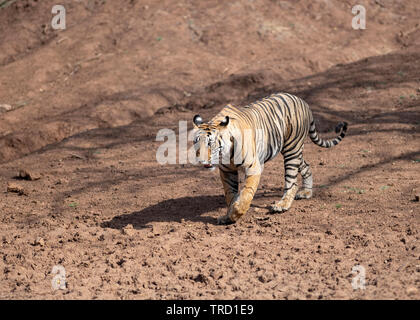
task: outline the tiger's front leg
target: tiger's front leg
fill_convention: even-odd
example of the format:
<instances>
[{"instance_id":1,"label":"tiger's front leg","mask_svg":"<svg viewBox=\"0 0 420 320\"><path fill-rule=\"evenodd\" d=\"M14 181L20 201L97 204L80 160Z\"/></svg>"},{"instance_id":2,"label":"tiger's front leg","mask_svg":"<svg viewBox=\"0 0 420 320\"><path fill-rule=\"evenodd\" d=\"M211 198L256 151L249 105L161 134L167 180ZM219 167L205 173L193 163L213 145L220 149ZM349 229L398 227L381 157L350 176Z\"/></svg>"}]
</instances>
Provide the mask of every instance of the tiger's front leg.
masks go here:
<instances>
[{"instance_id":1,"label":"tiger's front leg","mask_svg":"<svg viewBox=\"0 0 420 320\"><path fill-rule=\"evenodd\" d=\"M259 174L255 174L251 175L246 175L245 180L245 184L239 195L234 196L228 208L228 212L226 216L218 218L218 224L226 224L235 223L240 217L246 213L250 206L256 191L257 190L261 175Z\"/></svg>"},{"instance_id":2,"label":"tiger's front leg","mask_svg":"<svg viewBox=\"0 0 420 320\"><path fill-rule=\"evenodd\" d=\"M239 182L238 177L238 172L237 170L233 171L227 171L223 168L219 168L219 171L223 186L225 194L225 200L228 207L230 206L234 198L237 196L238 192L238 186Z\"/></svg>"}]
</instances>

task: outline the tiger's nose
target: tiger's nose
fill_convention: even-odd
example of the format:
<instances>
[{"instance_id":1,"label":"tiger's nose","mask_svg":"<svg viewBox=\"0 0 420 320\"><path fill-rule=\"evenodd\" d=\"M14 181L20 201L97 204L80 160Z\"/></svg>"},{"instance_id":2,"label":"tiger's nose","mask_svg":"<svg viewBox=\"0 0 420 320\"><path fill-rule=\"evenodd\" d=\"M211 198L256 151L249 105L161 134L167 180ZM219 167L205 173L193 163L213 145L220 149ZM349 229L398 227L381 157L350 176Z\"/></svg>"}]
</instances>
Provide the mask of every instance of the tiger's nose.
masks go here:
<instances>
[{"instance_id":1,"label":"tiger's nose","mask_svg":"<svg viewBox=\"0 0 420 320\"><path fill-rule=\"evenodd\" d=\"M196 153L197 158L200 163L207 163L209 159L210 151L209 153L209 148L203 147L199 148Z\"/></svg>"}]
</instances>

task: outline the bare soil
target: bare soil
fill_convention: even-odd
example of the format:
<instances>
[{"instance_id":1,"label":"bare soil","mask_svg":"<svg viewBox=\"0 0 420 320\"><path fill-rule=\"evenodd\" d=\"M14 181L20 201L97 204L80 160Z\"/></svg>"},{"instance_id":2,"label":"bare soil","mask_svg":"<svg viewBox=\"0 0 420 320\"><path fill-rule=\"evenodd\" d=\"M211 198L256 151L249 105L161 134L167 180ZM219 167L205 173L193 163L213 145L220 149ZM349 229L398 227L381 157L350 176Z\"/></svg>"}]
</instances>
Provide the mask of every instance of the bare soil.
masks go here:
<instances>
[{"instance_id":1,"label":"bare soil","mask_svg":"<svg viewBox=\"0 0 420 320\"><path fill-rule=\"evenodd\" d=\"M367 10L367 30L352 30L352 2L335 0L301 1L211 1L62 0L67 12L67 30L55 31L51 27L53 1L18 0L0 10L0 105L11 106L0 110L0 299L420 299L419 205L420 181L420 6L418 0L359 1ZM216 218L226 212L218 171L212 173L191 165L158 165L156 133L163 128L177 130L180 119L190 121L196 112L208 119L228 103L243 104L275 92L290 92L308 101L322 137L332 137L335 124L345 119L349 124L348 134L340 145L326 151L307 141L305 157L313 169L315 189L313 199L296 201L288 212L271 216L264 207L281 197L284 175L281 156L267 164L251 209L238 223L228 226L216 226ZM366 269L366 289L352 289L352 268L358 264ZM62 265L66 272L66 289L52 290L53 266Z\"/></svg>"}]
</instances>

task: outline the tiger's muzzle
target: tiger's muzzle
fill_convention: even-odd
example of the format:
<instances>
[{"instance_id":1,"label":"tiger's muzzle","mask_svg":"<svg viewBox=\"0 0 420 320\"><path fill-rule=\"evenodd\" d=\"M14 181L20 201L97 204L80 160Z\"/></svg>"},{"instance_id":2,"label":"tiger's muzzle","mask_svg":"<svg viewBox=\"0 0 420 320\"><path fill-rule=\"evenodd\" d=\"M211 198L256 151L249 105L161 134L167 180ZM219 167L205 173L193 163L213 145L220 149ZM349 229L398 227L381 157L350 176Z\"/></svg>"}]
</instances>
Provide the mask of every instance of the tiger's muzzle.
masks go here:
<instances>
[{"instance_id":1,"label":"tiger's muzzle","mask_svg":"<svg viewBox=\"0 0 420 320\"><path fill-rule=\"evenodd\" d=\"M203 147L198 149L196 155L199 163L202 164L205 169L213 171L219 163L221 158L222 146L216 147L205 146ZM203 151L202 153L200 150L201 148Z\"/></svg>"}]
</instances>

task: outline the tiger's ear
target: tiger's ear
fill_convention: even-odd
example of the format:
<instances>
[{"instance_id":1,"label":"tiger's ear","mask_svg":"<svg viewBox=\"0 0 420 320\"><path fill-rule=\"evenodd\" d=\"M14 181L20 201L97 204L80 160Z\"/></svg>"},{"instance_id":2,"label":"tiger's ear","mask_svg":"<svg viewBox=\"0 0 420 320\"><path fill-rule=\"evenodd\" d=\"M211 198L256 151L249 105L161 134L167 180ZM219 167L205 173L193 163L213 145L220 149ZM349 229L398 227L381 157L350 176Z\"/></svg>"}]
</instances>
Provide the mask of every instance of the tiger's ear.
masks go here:
<instances>
[{"instance_id":1,"label":"tiger's ear","mask_svg":"<svg viewBox=\"0 0 420 320\"><path fill-rule=\"evenodd\" d=\"M229 116L225 116L225 118L220 122L219 126L226 127L229 123L230 119Z\"/></svg>"},{"instance_id":2,"label":"tiger's ear","mask_svg":"<svg viewBox=\"0 0 420 320\"><path fill-rule=\"evenodd\" d=\"M198 114L194 116L193 121L194 127L196 128L203 123L203 121L200 115L198 115Z\"/></svg>"}]
</instances>

